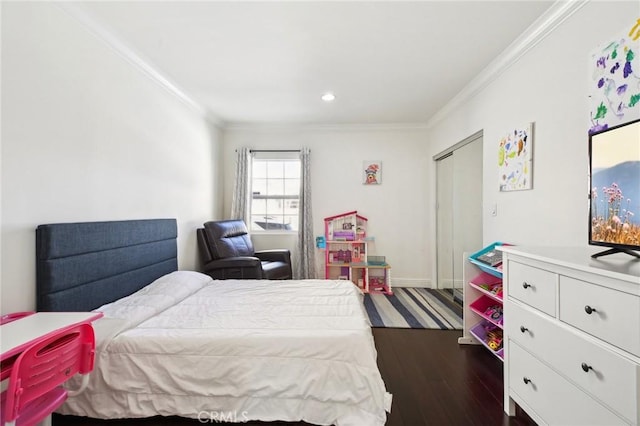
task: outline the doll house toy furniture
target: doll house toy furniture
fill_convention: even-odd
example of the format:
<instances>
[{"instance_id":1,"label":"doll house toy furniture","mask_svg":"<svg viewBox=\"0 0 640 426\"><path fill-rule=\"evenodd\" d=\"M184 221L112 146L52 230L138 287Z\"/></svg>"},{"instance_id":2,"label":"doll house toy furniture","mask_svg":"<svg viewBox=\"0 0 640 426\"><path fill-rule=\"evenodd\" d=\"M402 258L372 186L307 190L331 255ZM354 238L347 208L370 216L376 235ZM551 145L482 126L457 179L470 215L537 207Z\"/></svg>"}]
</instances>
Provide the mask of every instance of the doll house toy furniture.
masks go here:
<instances>
[{"instance_id":1,"label":"doll house toy furniture","mask_svg":"<svg viewBox=\"0 0 640 426\"><path fill-rule=\"evenodd\" d=\"M255 251L254 247L245 222L241 220L226 220L224 221L211 221L204 223L204 227L197 230L197 237L203 272L215 279L292 279L291 255L289 249L279 249Z\"/></svg>"},{"instance_id":2,"label":"doll house toy furniture","mask_svg":"<svg viewBox=\"0 0 640 426\"><path fill-rule=\"evenodd\" d=\"M373 256L369 254L369 245L375 240L367 234L367 227L368 219L354 211L324 218L325 234L325 279L343 279L351 281L366 293L376 293L393 294L390 282L391 268L384 256Z\"/></svg>"}]
</instances>

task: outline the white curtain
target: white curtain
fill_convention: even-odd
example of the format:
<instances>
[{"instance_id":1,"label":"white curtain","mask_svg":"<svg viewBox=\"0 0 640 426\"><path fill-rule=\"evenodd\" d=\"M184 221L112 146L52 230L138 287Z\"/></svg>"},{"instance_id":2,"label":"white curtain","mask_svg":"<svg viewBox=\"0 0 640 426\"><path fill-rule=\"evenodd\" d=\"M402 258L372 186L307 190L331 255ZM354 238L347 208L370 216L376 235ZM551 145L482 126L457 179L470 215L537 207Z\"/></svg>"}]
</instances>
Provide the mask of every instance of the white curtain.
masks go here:
<instances>
[{"instance_id":1,"label":"white curtain","mask_svg":"<svg viewBox=\"0 0 640 426\"><path fill-rule=\"evenodd\" d=\"M313 225L311 198L310 165L310 148L302 148L300 152L301 168L301 182L300 187L299 210L298 255L295 263L294 274L294 279L307 279L316 278L315 273L315 241Z\"/></svg>"},{"instance_id":2,"label":"white curtain","mask_svg":"<svg viewBox=\"0 0 640 426\"><path fill-rule=\"evenodd\" d=\"M233 219L243 219L248 225L249 221L247 216L249 199L250 173L251 166L250 168L251 153L249 148L244 147L238 149L236 152L236 164L235 179L230 218Z\"/></svg>"}]
</instances>

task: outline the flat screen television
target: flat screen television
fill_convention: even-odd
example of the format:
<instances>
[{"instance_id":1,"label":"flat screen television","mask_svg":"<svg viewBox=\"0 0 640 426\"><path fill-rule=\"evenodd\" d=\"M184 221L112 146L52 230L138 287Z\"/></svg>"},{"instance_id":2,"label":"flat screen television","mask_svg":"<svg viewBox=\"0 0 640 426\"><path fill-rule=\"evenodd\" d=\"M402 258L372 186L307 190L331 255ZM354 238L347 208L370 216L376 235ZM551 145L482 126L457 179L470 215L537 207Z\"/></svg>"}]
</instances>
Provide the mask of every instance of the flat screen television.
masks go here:
<instances>
[{"instance_id":1,"label":"flat screen television","mask_svg":"<svg viewBox=\"0 0 640 426\"><path fill-rule=\"evenodd\" d=\"M626 123L594 132L589 135L589 179L590 187L589 206L589 245L610 247L608 250L594 254L593 258L613 253L622 252L640 258L640 187L640 120L634 120Z\"/></svg>"}]
</instances>

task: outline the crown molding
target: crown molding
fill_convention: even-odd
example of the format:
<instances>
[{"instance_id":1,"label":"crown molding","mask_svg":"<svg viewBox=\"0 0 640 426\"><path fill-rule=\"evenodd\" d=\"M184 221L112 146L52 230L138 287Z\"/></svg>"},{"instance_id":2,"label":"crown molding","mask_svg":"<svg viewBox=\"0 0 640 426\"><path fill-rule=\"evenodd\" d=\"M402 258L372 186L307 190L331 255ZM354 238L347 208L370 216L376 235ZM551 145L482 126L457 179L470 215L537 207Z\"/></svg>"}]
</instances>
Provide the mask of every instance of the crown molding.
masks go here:
<instances>
[{"instance_id":1,"label":"crown molding","mask_svg":"<svg viewBox=\"0 0 640 426\"><path fill-rule=\"evenodd\" d=\"M226 123L206 108L183 89L164 75L149 61L144 59L132 48L119 38L108 28L104 24L99 22L84 11L78 3L74 2L56 2L57 6L78 22L87 30L112 49L121 57L140 71L145 76L163 88L176 97L183 103L195 111L213 125L222 128Z\"/></svg>"},{"instance_id":2,"label":"crown molding","mask_svg":"<svg viewBox=\"0 0 640 426\"><path fill-rule=\"evenodd\" d=\"M590 0L558 0L501 53L493 60L491 64L482 71L429 120L425 123L430 128L472 98L512 66L525 54L555 30L558 26L586 4Z\"/></svg>"},{"instance_id":3,"label":"crown molding","mask_svg":"<svg viewBox=\"0 0 640 426\"><path fill-rule=\"evenodd\" d=\"M427 123L346 123L342 124L336 123L329 123L325 124L317 123L241 123L227 122L224 128L227 131L240 131L267 132L296 131L331 131L335 130L342 131L370 131L374 130L378 131L391 130L428 130Z\"/></svg>"}]
</instances>

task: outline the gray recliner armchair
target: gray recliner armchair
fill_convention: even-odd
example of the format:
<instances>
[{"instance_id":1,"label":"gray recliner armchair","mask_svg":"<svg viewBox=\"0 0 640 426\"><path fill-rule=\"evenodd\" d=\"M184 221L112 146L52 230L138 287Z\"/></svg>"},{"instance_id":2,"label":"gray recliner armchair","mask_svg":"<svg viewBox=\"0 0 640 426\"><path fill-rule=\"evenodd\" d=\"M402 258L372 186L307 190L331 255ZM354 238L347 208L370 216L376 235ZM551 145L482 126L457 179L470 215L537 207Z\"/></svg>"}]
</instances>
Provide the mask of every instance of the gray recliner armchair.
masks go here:
<instances>
[{"instance_id":1,"label":"gray recliner armchair","mask_svg":"<svg viewBox=\"0 0 640 426\"><path fill-rule=\"evenodd\" d=\"M280 249L255 251L245 223L241 220L227 220L223 221L212 221L204 223L204 227L197 229L197 237L203 272L215 279L292 279L292 273L291 258L289 249Z\"/></svg>"}]
</instances>

